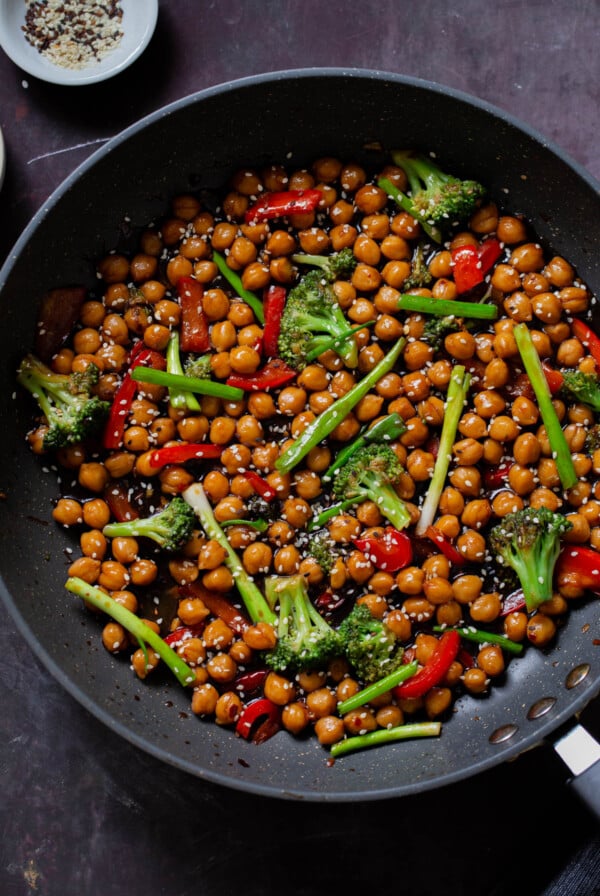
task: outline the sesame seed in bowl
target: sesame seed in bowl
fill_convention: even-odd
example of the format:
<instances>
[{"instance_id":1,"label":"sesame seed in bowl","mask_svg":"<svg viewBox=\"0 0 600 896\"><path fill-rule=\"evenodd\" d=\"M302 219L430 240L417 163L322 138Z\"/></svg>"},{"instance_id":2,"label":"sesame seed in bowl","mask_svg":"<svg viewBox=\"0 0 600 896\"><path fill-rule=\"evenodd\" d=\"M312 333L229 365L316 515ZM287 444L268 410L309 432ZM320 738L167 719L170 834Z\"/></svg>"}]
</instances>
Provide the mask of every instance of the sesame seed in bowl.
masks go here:
<instances>
[{"instance_id":1,"label":"sesame seed in bowl","mask_svg":"<svg viewBox=\"0 0 600 896\"><path fill-rule=\"evenodd\" d=\"M96 0L85 2L81 0L0 0L0 45L13 62L30 75L52 83L64 85L83 85L107 79L117 74L138 58L150 41L156 25L158 10L158 0Z\"/></svg>"}]
</instances>

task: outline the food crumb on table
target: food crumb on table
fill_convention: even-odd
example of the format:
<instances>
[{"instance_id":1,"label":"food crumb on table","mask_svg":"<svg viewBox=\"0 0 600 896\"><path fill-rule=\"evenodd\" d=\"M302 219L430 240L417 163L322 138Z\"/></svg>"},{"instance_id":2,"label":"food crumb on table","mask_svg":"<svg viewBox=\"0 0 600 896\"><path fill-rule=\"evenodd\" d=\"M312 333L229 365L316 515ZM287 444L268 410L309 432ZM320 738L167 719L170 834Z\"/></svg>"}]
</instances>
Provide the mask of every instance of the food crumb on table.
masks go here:
<instances>
[{"instance_id":1,"label":"food crumb on table","mask_svg":"<svg viewBox=\"0 0 600 896\"><path fill-rule=\"evenodd\" d=\"M98 62L117 47L123 36L121 24L123 13L119 0L110 0L104 3L84 3L79 0L26 0L25 23L22 27L26 40L51 62L64 68L81 69Z\"/></svg>"}]
</instances>

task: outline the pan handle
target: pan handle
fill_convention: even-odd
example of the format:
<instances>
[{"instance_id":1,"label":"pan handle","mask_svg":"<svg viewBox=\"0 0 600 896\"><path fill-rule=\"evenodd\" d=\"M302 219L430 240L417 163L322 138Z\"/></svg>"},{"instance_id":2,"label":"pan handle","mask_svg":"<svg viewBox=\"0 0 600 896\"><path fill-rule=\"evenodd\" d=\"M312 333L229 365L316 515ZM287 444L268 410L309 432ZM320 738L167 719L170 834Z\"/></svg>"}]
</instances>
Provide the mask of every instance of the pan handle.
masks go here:
<instances>
[{"instance_id":1,"label":"pan handle","mask_svg":"<svg viewBox=\"0 0 600 896\"><path fill-rule=\"evenodd\" d=\"M580 724L576 723L554 741L552 746L570 770L573 776L567 782L587 808L600 820L600 745L590 733Z\"/></svg>"}]
</instances>

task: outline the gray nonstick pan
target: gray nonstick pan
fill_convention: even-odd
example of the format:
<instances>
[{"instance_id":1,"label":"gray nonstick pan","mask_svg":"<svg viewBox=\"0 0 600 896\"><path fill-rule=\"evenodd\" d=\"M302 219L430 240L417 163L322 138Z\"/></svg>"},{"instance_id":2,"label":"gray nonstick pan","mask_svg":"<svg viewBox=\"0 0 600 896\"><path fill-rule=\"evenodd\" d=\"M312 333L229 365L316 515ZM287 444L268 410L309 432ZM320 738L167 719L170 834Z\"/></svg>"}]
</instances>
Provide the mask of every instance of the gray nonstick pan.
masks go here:
<instances>
[{"instance_id":1,"label":"gray nonstick pan","mask_svg":"<svg viewBox=\"0 0 600 896\"><path fill-rule=\"evenodd\" d=\"M300 740L280 732L259 747L190 714L188 695L166 676L140 683L126 663L109 656L102 646L98 621L64 588L73 536L52 522L51 510L58 493L57 473L29 451L24 437L31 425L31 401L15 384L15 371L22 356L32 347L40 298L52 286L94 283L93 261L125 239L128 232L164 213L170 197L179 192L216 189L240 166L292 159L300 165L327 154L373 165L386 151L401 146L423 146L445 159L446 168L484 182L497 200L527 218L539 238L571 261L596 295L600 295L600 199L597 183L558 148L500 110L438 85L377 71L314 68L261 75L205 90L157 111L106 144L67 179L31 221L0 272L2 386L0 460L0 568L4 606L39 659L70 694L110 728L150 754L197 777L237 789L280 798L331 801L372 800L411 794L466 779L548 741L560 740L565 753L570 739L579 735L576 716L600 690L600 600L592 598L576 603L552 648L529 651L511 663L504 679L485 698L461 697L440 738L394 744L329 763L327 753L314 739ZM599 809L600 768L591 746L590 770L575 778L575 786Z\"/></svg>"}]
</instances>

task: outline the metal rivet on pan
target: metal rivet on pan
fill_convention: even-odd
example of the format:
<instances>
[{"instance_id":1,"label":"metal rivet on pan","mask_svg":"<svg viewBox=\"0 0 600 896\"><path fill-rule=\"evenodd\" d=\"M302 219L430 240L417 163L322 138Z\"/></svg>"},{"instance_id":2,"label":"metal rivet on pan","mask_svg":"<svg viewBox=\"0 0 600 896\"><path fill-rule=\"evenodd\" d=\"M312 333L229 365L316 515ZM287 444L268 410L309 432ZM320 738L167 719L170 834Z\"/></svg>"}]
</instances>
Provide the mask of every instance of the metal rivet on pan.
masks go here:
<instances>
[{"instance_id":1,"label":"metal rivet on pan","mask_svg":"<svg viewBox=\"0 0 600 896\"><path fill-rule=\"evenodd\" d=\"M489 742L493 744L499 744L505 742L515 735L518 730L518 726L514 724L507 724L495 730L489 737Z\"/></svg>"},{"instance_id":2,"label":"metal rivet on pan","mask_svg":"<svg viewBox=\"0 0 600 896\"><path fill-rule=\"evenodd\" d=\"M590 664L586 663L583 663L571 670L571 671L567 676L565 683L567 689L571 689L577 686L586 678L590 671Z\"/></svg>"},{"instance_id":3,"label":"metal rivet on pan","mask_svg":"<svg viewBox=\"0 0 600 896\"><path fill-rule=\"evenodd\" d=\"M534 720L540 718L552 709L556 702L556 697L545 697L538 700L532 705L527 713L527 718L530 720Z\"/></svg>"}]
</instances>

